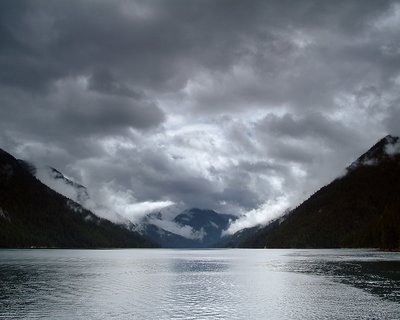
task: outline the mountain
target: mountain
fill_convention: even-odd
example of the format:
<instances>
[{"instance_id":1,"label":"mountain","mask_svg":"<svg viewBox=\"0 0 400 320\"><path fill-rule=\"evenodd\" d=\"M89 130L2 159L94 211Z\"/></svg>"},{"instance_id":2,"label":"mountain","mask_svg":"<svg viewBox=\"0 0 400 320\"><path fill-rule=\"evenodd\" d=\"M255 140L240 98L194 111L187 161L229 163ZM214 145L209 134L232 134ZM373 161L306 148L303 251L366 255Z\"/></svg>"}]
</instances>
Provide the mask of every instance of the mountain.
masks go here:
<instances>
[{"instance_id":1,"label":"mountain","mask_svg":"<svg viewBox=\"0 0 400 320\"><path fill-rule=\"evenodd\" d=\"M398 137L387 136L376 144L348 167L346 175L333 181L321 189L282 219L272 223L241 241L238 246L243 247L294 248L311 248L366 247L386 249L400 249L400 141Z\"/></svg>"},{"instance_id":2,"label":"mountain","mask_svg":"<svg viewBox=\"0 0 400 320\"><path fill-rule=\"evenodd\" d=\"M72 188L76 193L76 201L80 204L82 204L86 202L89 198L89 194L86 187L71 180L65 177L61 172L56 169L52 167L48 167L49 173L51 177L55 180L57 180Z\"/></svg>"},{"instance_id":3,"label":"mountain","mask_svg":"<svg viewBox=\"0 0 400 320\"><path fill-rule=\"evenodd\" d=\"M237 216L218 213L212 210L205 210L195 208L186 210L177 215L172 221L163 220L162 213L154 213L146 216L140 224L136 226L136 230L147 237L158 243L163 247L174 248L199 248L212 247L221 240L222 233L229 225L231 221L237 219Z\"/></svg>"},{"instance_id":4,"label":"mountain","mask_svg":"<svg viewBox=\"0 0 400 320\"><path fill-rule=\"evenodd\" d=\"M203 210L195 208L184 211L180 214L174 218L174 222L181 226L190 226L199 236L198 242L202 244L202 247L209 247L214 245L221 239L222 231L228 228L229 224L233 221L237 219L237 217L233 215L225 214L218 213L212 210Z\"/></svg>"},{"instance_id":5,"label":"mountain","mask_svg":"<svg viewBox=\"0 0 400 320\"><path fill-rule=\"evenodd\" d=\"M144 236L150 239L154 242L165 248L185 248L198 247L196 239L188 238L183 236L165 229L166 228L168 229L168 222L166 227L165 224L165 219L164 221L162 215L159 211L158 213L152 213L145 216L139 224L133 225L132 224L131 228ZM179 228L173 223L169 223L169 225L174 230Z\"/></svg>"},{"instance_id":6,"label":"mountain","mask_svg":"<svg viewBox=\"0 0 400 320\"><path fill-rule=\"evenodd\" d=\"M242 229L235 233L230 235L226 235L221 238L214 246L214 247L219 248L236 248L241 246L244 240L249 238L255 234L263 228L262 226L258 225L256 226Z\"/></svg>"},{"instance_id":7,"label":"mountain","mask_svg":"<svg viewBox=\"0 0 400 320\"><path fill-rule=\"evenodd\" d=\"M47 186L70 199L80 204L80 205L84 205L90 198L88 191L86 187L67 178L61 172L54 168L49 166L45 166L38 169L34 164L29 162L25 160L18 160L21 165L34 176Z\"/></svg>"},{"instance_id":8,"label":"mountain","mask_svg":"<svg viewBox=\"0 0 400 320\"><path fill-rule=\"evenodd\" d=\"M24 161L18 160L6 152L0 149L0 247L58 247L81 248L116 247L151 247L155 244L134 231L129 231L125 227L114 224L107 220L100 218L77 203L54 191L38 180L34 175L35 167ZM67 179L55 169L51 169L56 179ZM85 195L84 187L75 186Z\"/></svg>"}]
</instances>

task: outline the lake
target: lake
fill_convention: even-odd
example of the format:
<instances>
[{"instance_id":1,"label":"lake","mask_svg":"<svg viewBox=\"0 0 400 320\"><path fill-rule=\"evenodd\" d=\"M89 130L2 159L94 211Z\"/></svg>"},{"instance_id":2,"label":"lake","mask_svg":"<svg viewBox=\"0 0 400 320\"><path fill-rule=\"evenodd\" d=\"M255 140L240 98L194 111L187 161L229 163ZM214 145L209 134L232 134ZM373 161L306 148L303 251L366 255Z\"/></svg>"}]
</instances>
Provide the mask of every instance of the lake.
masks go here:
<instances>
[{"instance_id":1,"label":"lake","mask_svg":"<svg viewBox=\"0 0 400 320\"><path fill-rule=\"evenodd\" d=\"M147 249L107 250L0 250L0 319L248 319L400 319L400 253L388 253L371 250L242 250L236 249L192 250Z\"/></svg>"}]
</instances>

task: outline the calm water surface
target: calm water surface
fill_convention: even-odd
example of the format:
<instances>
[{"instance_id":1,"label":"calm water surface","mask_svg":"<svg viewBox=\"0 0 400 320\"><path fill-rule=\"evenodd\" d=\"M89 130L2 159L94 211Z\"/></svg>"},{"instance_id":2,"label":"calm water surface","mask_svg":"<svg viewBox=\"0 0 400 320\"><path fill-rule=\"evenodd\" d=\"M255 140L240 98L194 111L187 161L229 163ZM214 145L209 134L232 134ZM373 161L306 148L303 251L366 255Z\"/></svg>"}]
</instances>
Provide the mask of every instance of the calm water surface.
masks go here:
<instances>
[{"instance_id":1,"label":"calm water surface","mask_svg":"<svg viewBox=\"0 0 400 320\"><path fill-rule=\"evenodd\" d=\"M0 319L248 319L400 319L400 254L360 250L155 250L136 249L132 250L0 250Z\"/></svg>"}]
</instances>

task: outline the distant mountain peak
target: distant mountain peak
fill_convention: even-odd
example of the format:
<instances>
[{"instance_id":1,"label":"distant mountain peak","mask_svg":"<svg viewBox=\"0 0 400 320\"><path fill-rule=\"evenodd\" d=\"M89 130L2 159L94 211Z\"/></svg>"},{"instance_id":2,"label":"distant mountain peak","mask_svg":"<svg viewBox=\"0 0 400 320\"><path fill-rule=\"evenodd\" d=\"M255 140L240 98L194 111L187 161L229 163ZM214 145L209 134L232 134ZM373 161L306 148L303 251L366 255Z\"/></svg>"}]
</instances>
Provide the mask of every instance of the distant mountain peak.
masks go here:
<instances>
[{"instance_id":1,"label":"distant mountain peak","mask_svg":"<svg viewBox=\"0 0 400 320\"><path fill-rule=\"evenodd\" d=\"M217 212L211 209L190 208L189 208L180 213L180 215L189 215L187 216L198 215L206 214L213 215L219 215L222 213L217 213Z\"/></svg>"},{"instance_id":2,"label":"distant mountain peak","mask_svg":"<svg viewBox=\"0 0 400 320\"><path fill-rule=\"evenodd\" d=\"M237 219L237 217L233 215L218 213L215 210L207 209L192 208L185 210L174 218L175 222L182 225L191 224L193 228L198 229L207 224L215 226L215 224L220 226L229 224L233 220Z\"/></svg>"},{"instance_id":3,"label":"distant mountain peak","mask_svg":"<svg viewBox=\"0 0 400 320\"><path fill-rule=\"evenodd\" d=\"M227 229L231 221L238 218L233 215L219 213L213 210L209 209L190 208L183 211L177 215L171 220L165 217L159 212L152 213L145 216L141 222L135 226L135 230L161 244L162 247L209 247L218 243L221 238L223 230Z\"/></svg>"},{"instance_id":4,"label":"distant mountain peak","mask_svg":"<svg viewBox=\"0 0 400 320\"><path fill-rule=\"evenodd\" d=\"M162 213L160 212L154 212L150 213L144 216L142 220L143 223L148 223L152 221L153 220L161 220L162 218Z\"/></svg>"}]
</instances>

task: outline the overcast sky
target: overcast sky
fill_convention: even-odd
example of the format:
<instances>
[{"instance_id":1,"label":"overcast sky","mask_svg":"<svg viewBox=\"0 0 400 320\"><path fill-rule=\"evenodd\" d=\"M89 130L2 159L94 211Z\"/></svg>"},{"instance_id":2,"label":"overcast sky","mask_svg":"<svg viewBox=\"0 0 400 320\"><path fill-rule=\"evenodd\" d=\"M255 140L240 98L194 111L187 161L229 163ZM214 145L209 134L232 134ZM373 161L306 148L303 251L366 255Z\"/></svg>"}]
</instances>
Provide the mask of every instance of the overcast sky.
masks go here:
<instances>
[{"instance_id":1,"label":"overcast sky","mask_svg":"<svg viewBox=\"0 0 400 320\"><path fill-rule=\"evenodd\" d=\"M181 209L193 207L208 208L222 212L247 215L236 228L262 222L297 204L323 185L344 172L344 168L386 134L400 135L400 1L322 1L223 1L219 0L167 1L0 1L0 147L20 158L55 167L70 177L88 187L94 201L129 218L173 204Z\"/></svg>"}]
</instances>

